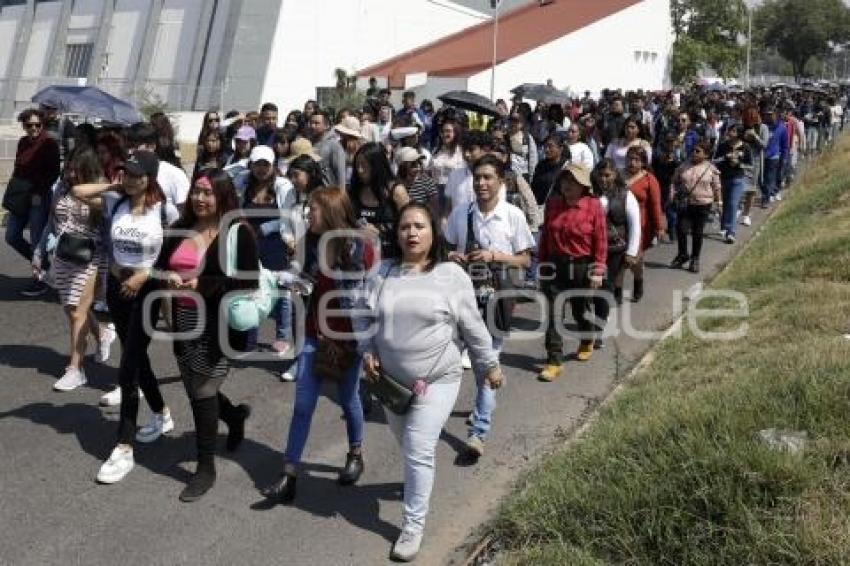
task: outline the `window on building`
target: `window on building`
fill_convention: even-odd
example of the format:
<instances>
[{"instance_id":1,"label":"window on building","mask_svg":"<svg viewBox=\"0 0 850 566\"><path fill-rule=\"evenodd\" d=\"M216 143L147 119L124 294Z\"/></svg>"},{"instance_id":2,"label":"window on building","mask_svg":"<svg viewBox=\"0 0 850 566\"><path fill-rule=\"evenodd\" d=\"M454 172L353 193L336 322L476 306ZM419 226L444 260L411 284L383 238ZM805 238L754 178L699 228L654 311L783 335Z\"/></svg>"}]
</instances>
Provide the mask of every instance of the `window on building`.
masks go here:
<instances>
[{"instance_id":1,"label":"window on building","mask_svg":"<svg viewBox=\"0 0 850 566\"><path fill-rule=\"evenodd\" d=\"M66 51L66 63L65 74L67 77L80 78L84 78L88 76L90 66L94 47L94 43L82 43L78 44L68 44Z\"/></svg>"}]
</instances>

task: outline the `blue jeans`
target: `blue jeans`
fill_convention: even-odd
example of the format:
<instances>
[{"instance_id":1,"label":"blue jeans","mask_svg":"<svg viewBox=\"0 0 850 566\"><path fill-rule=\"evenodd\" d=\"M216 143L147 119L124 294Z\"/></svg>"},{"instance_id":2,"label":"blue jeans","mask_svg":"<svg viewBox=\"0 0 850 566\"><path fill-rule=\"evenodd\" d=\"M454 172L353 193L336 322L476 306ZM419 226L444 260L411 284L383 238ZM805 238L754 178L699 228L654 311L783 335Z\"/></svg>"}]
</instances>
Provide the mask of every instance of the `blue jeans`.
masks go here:
<instances>
[{"instance_id":1,"label":"blue jeans","mask_svg":"<svg viewBox=\"0 0 850 566\"><path fill-rule=\"evenodd\" d=\"M471 425L468 432L469 436L475 436L485 441L491 428L492 413L496 406L496 393L484 381L484 374L477 371L475 373L477 392L474 406L471 417ZM494 337L492 344L495 351L500 354L503 344L503 339Z\"/></svg>"},{"instance_id":2,"label":"blue jeans","mask_svg":"<svg viewBox=\"0 0 850 566\"><path fill-rule=\"evenodd\" d=\"M275 320L276 326L275 335L277 340L292 341L292 307L290 299L286 297L280 297L276 302L271 311L269 316ZM256 349L258 338L259 328L255 328L247 331L246 344L246 351L252 351Z\"/></svg>"},{"instance_id":3,"label":"blue jeans","mask_svg":"<svg viewBox=\"0 0 850 566\"><path fill-rule=\"evenodd\" d=\"M746 186L746 179L741 177L730 179L722 179L722 191L723 207L721 219L721 229L734 237L735 231L738 207Z\"/></svg>"},{"instance_id":4,"label":"blue jeans","mask_svg":"<svg viewBox=\"0 0 850 566\"><path fill-rule=\"evenodd\" d=\"M322 384L322 380L314 375L312 370L317 346L316 338L306 338L303 350L299 354L294 408L289 430L285 456L286 463L296 464L300 463L309 433L310 427ZM361 359L358 355L355 362L338 383L339 402L344 412L349 445L358 446L362 444L364 424L363 410L358 393L358 389L361 366Z\"/></svg>"},{"instance_id":5,"label":"blue jeans","mask_svg":"<svg viewBox=\"0 0 850 566\"><path fill-rule=\"evenodd\" d=\"M5 242L26 259L31 260L33 256L33 250L40 240L43 230L47 223L50 206L49 195L39 203L31 206L27 215L19 216L9 213L6 227ZM29 226L29 243L23 236L23 232Z\"/></svg>"},{"instance_id":6,"label":"blue jeans","mask_svg":"<svg viewBox=\"0 0 850 566\"><path fill-rule=\"evenodd\" d=\"M771 196L777 195L778 189L778 184L781 164L779 159L765 159L763 183L761 187L762 197L763 202L767 202Z\"/></svg>"}]
</instances>

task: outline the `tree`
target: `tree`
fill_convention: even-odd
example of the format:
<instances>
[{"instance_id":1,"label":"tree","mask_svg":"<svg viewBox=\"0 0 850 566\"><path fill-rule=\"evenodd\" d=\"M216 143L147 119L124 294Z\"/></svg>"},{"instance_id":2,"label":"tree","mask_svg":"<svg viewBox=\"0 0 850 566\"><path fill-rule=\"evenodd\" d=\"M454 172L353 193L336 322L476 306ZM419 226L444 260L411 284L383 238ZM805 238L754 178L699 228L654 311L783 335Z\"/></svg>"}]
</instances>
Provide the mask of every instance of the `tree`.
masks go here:
<instances>
[{"instance_id":1,"label":"tree","mask_svg":"<svg viewBox=\"0 0 850 566\"><path fill-rule=\"evenodd\" d=\"M703 66L712 67L722 78L728 78L738 75L745 59L745 49L739 39L746 33L747 9L743 0L671 0L671 16L673 29L676 39L674 43L671 66L673 82L680 83L695 78L699 69Z\"/></svg>"},{"instance_id":2,"label":"tree","mask_svg":"<svg viewBox=\"0 0 850 566\"><path fill-rule=\"evenodd\" d=\"M775 48L780 55L791 63L794 75L797 80L804 76L807 63L814 57L824 58L831 54L834 50L850 41L850 11L841 0L770 0L756 10L754 17L754 40L767 47Z\"/></svg>"}]
</instances>

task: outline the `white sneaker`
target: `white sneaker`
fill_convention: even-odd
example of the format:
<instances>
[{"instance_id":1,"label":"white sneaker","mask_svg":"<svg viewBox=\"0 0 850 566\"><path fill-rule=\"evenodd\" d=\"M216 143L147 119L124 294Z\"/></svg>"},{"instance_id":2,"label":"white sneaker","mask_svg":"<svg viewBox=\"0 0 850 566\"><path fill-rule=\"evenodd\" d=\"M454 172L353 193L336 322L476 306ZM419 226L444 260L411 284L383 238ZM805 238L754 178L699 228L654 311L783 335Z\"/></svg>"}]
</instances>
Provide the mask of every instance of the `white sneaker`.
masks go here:
<instances>
[{"instance_id":1,"label":"white sneaker","mask_svg":"<svg viewBox=\"0 0 850 566\"><path fill-rule=\"evenodd\" d=\"M740 223L745 226L751 226L752 221L749 215L746 215L741 217Z\"/></svg>"},{"instance_id":2,"label":"white sneaker","mask_svg":"<svg viewBox=\"0 0 850 566\"><path fill-rule=\"evenodd\" d=\"M95 312L102 313L108 313L108 304L104 301L96 301L92 307ZM114 328L114 325L111 323L108 324Z\"/></svg>"},{"instance_id":3,"label":"white sneaker","mask_svg":"<svg viewBox=\"0 0 850 566\"><path fill-rule=\"evenodd\" d=\"M120 386L116 386L112 391L108 392L101 397L99 403L102 406L112 407L120 405L122 396Z\"/></svg>"},{"instance_id":4,"label":"white sneaker","mask_svg":"<svg viewBox=\"0 0 850 566\"><path fill-rule=\"evenodd\" d=\"M409 562L414 560L419 551L422 540L422 534L403 530L393 547L391 555L392 559L405 562Z\"/></svg>"},{"instance_id":5,"label":"white sneaker","mask_svg":"<svg viewBox=\"0 0 850 566\"><path fill-rule=\"evenodd\" d=\"M126 449L116 445L108 459L100 468L96 478L99 483L108 484L113 484L120 481L131 471L134 466L133 449Z\"/></svg>"},{"instance_id":6,"label":"white sneaker","mask_svg":"<svg viewBox=\"0 0 850 566\"><path fill-rule=\"evenodd\" d=\"M87 379L83 370L71 367L67 367L63 376L54 383L53 388L56 391L69 392L87 383Z\"/></svg>"},{"instance_id":7,"label":"white sneaker","mask_svg":"<svg viewBox=\"0 0 850 566\"><path fill-rule=\"evenodd\" d=\"M463 369L467 370L472 369L472 365L471 361L469 357L468 350L463 350L461 354L461 364Z\"/></svg>"},{"instance_id":8,"label":"white sneaker","mask_svg":"<svg viewBox=\"0 0 850 566\"><path fill-rule=\"evenodd\" d=\"M104 327L100 335L100 339L98 344L97 361L101 363L108 361L111 353L111 346L117 336L113 323L109 323L106 327Z\"/></svg>"},{"instance_id":9,"label":"white sneaker","mask_svg":"<svg viewBox=\"0 0 850 566\"><path fill-rule=\"evenodd\" d=\"M136 441L144 443L149 443L155 441L163 434L170 432L174 429L174 423L169 411L165 408L162 413L152 413L149 418L148 422L139 429L136 435Z\"/></svg>"},{"instance_id":10,"label":"white sneaker","mask_svg":"<svg viewBox=\"0 0 850 566\"><path fill-rule=\"evenodd\" d=\"M283 372L282 372L280 376L280 380L283 382L292 382L296 381L296 377L292 370L288 370Z\"/></svg>"},{"instance_id":11,"label":"white sneaker","mask_svg":"<svg viewBox=\"0 0 850 566\"><path fill-rule=\"evenodd\" d=\"M781 194L782 193L778 193L773 197L776 202L780 202L783 200Z\"/></svg>"}]
</instances>

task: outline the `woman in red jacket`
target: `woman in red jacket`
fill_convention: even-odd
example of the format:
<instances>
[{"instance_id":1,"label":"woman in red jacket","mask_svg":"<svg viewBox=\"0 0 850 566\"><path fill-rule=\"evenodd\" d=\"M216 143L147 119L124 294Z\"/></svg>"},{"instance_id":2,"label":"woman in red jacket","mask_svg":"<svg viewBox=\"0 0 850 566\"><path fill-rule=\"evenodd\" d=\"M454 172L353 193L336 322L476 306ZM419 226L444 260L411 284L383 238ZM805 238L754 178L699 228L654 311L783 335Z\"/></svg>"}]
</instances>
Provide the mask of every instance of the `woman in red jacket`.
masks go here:
<instances>
[{"instance_id":1,"label":"woman in red jacket","mask_svg":"<svg viewBox=\"0 0 850 566\"><path fill-rule=\"evenodd\" d=\"M666 234L666 221L661 205L661 195L660 186L656 178L649 169L649 161L646 152L640 147L633 147L628 150L626 158L626 183L638 202L640 209L642 239L639 256L631 269L634 277L634 286L632 299L636 302L640 301L644 293L644 269L643 258L646 250L652 247L653 238L663 239ZM615 286L615 296L622 297L622 273Z\"/></svg>"},{"instance_id":2,"label":"woman in red jacket","mask_svg":"<svg viewBox=\"0 0 850 566\"><path fill-rule=\"evenodd\" d=\"M601 288L606 268L607 252L607 225L605 213L598 199L591 195L590 171L578 164L567 164L556 179L552 192L547 202L539 249L542 285L547 296L549 313L545 342L547 361L539 377L543 381L553 381L560 377L563 366L563 340L559 330L563 316L555 311L556 298L560 292L587 290L585 296L570 296L570 306L579 331L580 345L575 357L580 361L589 360L593 351L594 335L602 331L586 318L591 302L591 291Z\"/></svg>"}]
</instances>

